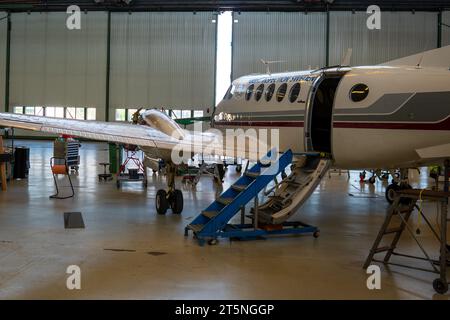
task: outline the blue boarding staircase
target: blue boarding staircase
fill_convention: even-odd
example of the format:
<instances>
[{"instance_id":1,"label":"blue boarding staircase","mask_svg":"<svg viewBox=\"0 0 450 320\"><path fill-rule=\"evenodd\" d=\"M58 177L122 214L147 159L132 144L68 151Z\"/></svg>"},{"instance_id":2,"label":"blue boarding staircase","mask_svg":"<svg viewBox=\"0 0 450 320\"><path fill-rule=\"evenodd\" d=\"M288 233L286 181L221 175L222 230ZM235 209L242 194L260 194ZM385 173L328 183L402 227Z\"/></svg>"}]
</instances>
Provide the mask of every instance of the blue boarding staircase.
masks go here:
<instances>
[{"instance_id":1,"label":"blue boarding staircase","mask_svg":"<svg viewBox=\"0 0 450 320\"><path fill-rule=\"evenodd\" d=\"M189 230L193 231L194 236L198 241L200 245L204 245L207 240L210 245L216 244L219 237L223 237L234 238L243 240L248 239L253 239L267 235L276 234L281 234L318 233L318 228L298 222L286 222L280 225L276 228L260 228L257 219L257 212L252 214L253 224L244 224L245 205L253 199L255 200L255 208L258 208L258 194L283 171L292 163L293 158L293 154L291 150L286 151L282 155L278 155L275 160L271 159L271 154L276 151L270 150L268 154L249 169L228 189L224 192L192 221L185 229L185 236L188 236ZM241 212L241 224L231 224L227 223L239 212Z\"/></svg>"}]
</instances>

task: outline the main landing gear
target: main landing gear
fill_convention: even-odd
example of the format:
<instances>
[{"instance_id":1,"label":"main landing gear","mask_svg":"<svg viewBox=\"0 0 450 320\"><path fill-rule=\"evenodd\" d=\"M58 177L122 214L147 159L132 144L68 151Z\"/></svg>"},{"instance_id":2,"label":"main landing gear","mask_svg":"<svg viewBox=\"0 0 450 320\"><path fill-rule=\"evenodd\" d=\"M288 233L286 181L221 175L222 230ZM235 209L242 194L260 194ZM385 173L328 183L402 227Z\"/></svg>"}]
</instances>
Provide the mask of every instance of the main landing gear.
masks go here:
<instances>
[{"instance_id":1,"label":"main landing gear","mask_svg":"<svg viewBox=\"0 0 450 320\"><path fill-rule=\"evenodd\" d=\"M172 163L167 163L166 167L166 171L168 187L168 191L161 189L157 192L155 201L157 213L161 215L164 215L170 207L174 214L181 214L183 207L183 195L180 189L175 189L175 184L176 166Z\"/></svg>"},{"instance_id":2,"label":"main landing gear","mask_svg":"<svg viewBox=\"0 0 450 320\"><path fill-rule=\"evenodd\" d=\"M391 204L393 203L396 193L399 190L409 189L413 188L409 185L408 180L408 169L400 169L400 178L393 170L391 173L393 179L391 184L389 184L385 191L385 197L388 203Z\"/></svg>"}]
</instances>

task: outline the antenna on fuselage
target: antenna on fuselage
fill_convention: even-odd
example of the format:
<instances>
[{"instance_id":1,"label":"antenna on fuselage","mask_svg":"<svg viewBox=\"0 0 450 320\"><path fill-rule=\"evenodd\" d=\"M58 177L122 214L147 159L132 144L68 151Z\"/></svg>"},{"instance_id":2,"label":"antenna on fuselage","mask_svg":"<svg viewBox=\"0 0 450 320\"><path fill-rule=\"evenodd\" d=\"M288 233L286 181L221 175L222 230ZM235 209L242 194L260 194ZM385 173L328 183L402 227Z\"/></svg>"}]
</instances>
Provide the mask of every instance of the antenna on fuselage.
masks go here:
<instances>
[{"instance_id":1,"label":"antenna on fuselage","mask_svg":"<svg viewBox=\"0 0 450 320\"><path fill-rule=\"evenodd\" d=\"M424 57L424 55L423 53L420 57L418 64L416 66L417 69L421 69L421 65Z\"/></svg>"},{"instance_id":2,"label":"antenna on fuselage","mask_svg":"<svg viewBox=\"0 0 450 320\"><path fill-rule=\"evenodd\" d=\"M269 75L271 75L270 66L270 64L279 63L283 63L287 61L277 60L279 61L267 61L263 59L260 59L260 60L266 67L266 73Z\"/></svg>"}]
</instances>

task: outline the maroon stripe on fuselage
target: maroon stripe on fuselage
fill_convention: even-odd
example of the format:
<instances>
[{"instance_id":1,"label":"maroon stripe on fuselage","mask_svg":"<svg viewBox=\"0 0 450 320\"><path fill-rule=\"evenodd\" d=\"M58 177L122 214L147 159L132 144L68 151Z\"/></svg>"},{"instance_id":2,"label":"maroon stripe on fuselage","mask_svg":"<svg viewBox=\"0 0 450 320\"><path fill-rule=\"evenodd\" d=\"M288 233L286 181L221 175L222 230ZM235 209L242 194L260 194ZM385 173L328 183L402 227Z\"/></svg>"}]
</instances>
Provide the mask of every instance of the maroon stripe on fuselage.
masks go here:
<instances>
[{"instance_id":1,"label":"maroon stripe on fuselage","mask_svg":"<svg viewBox=\"0 0 450 320\"><path fill-rule=\"evenodd\" d=\"M450 117L438 123L390 123L374 122L370 123L366 122L334 122L332 126L335 128L370 129L386 129L409 130L450 130ZM219 126L239 126L248 127L246 126L255 127L304 127L304 121L218 121L214 123Z\"/></svg>"},{"instance_id":2,"label":"maroon stripe on fuselage","mask_svg":"<svg viewBox=\"0 0 450 320\"><path fill-rule=\"evenodd\" d=\"M301 121L216 121L214 122L216 125L223 126L242 126L263 127L303 127L305 122Z\"/></svg>"}]
</instances>

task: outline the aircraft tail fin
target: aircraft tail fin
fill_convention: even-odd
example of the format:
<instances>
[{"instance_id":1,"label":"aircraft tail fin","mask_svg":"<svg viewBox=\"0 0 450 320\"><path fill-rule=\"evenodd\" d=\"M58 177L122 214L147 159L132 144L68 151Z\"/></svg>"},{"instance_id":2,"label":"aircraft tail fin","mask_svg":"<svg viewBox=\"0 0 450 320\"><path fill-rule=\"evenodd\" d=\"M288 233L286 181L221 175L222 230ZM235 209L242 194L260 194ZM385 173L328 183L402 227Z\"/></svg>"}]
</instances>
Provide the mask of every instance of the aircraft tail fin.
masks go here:
<instances>
[{"instance_id":1,"label":"aircraft tail fin","mask_svg":"<svg viewBox=\"0 0 450 320\"><path fill-rule=\"evenodd\" d=\"M426 67L445 68L450 69L450 45L440 48L434 49L416 54L398 59L392 60L379 65L392 66L403 66Z\"/></svg>"}]
</instances>

